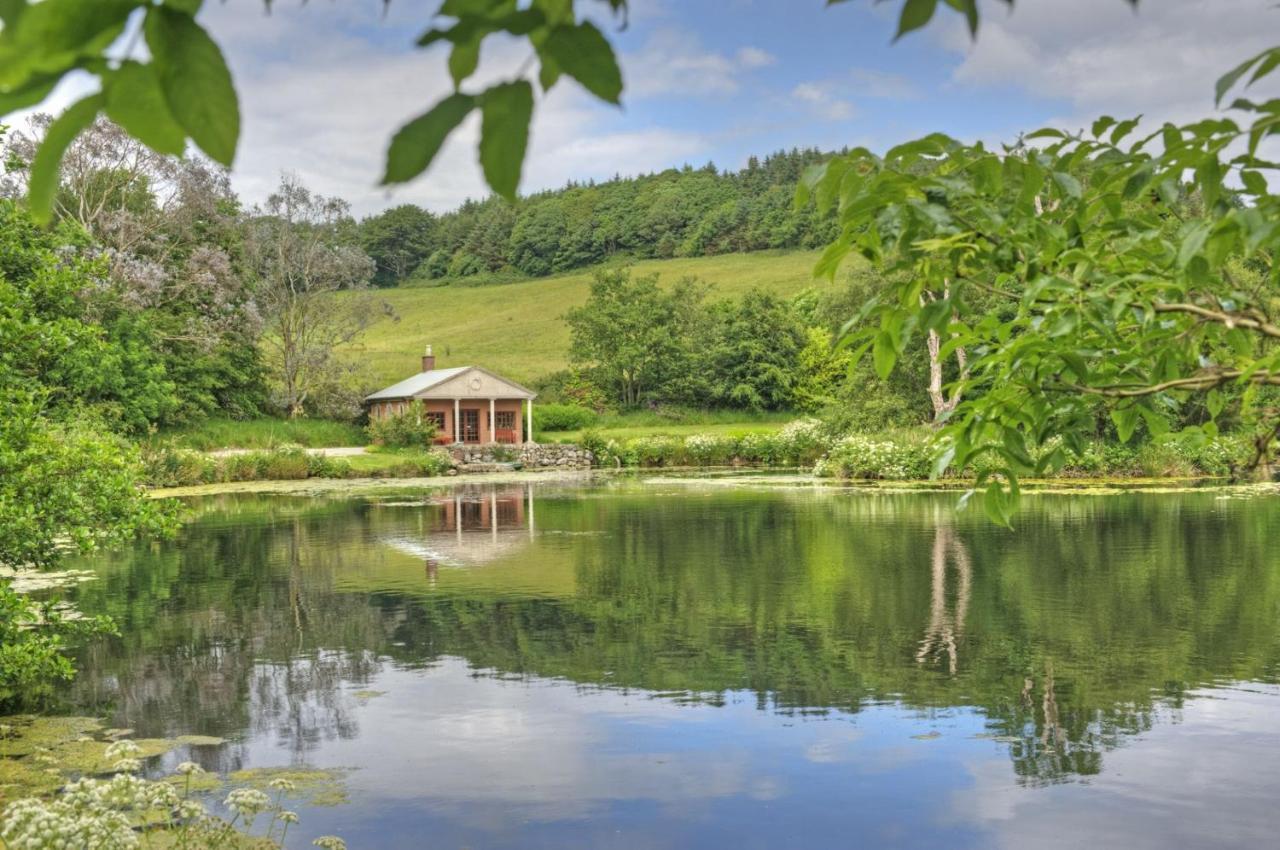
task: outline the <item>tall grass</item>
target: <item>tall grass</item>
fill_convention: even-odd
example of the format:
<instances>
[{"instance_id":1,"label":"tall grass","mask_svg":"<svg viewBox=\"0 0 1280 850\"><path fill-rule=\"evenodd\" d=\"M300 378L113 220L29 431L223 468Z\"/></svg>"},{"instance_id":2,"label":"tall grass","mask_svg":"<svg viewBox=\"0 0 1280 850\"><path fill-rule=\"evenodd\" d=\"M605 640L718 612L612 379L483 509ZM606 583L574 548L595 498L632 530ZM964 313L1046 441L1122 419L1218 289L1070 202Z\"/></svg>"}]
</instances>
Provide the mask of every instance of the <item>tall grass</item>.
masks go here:
<instances>
[{"instance_id":1,"label":"tall grass","mask_svg":"<svg viewBox=\"0 0 1280 850\"><path fill-rule=\"evenodd\" d=\"M240 449L270 449L285 445L312 447L364 446L368 441L363 429L351 423L310 419L287 420L274 418L243 420L213 418L194 426L162 431L149 439L152 444L204 451L233 448Z\"/></svg>"}]
</instances>

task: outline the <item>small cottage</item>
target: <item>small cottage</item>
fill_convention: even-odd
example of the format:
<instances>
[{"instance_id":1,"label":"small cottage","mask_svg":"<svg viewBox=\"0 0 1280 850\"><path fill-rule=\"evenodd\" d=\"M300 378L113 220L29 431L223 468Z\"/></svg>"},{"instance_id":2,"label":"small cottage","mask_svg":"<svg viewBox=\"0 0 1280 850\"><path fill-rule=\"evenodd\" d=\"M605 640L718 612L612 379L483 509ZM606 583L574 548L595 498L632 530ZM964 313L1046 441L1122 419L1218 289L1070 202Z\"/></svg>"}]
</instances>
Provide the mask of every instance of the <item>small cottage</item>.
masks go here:
<instances>
[{"instance_id":1,"label":"small cottage","mask_svg":"<svg viewBox=\"0 0 1280 850\"><path fill-rule=\"evenodd\" d=\"M422 372L366 397L370 419L378 419L414 410L434 420L437 434L436 442L441 444L464 443L468 444L532 442L532 403L537 393L480 367L466 366L438 369L429 345L422 359Z\"/></svg>"}]
</instances>

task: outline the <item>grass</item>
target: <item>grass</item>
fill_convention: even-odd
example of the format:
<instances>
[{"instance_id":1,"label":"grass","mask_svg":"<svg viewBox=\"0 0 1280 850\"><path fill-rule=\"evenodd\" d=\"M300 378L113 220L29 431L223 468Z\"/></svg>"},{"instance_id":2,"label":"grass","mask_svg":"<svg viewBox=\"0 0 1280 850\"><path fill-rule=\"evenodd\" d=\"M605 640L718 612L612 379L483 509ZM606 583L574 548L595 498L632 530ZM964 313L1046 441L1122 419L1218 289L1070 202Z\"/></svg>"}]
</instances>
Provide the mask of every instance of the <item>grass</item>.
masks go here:
<instances>
[{"instance_id":1,"label":"grass","mask_svg":"<svg viewBox=\"0 0 1280 850\"><path fill-rule=\"evenodd\" d=\"M529 383L566 367L570 333L563 317L567 310L585 303L594 271L585 270L564 275L484 286L407 287L380 291L378 295L394 309L396 318L383 320L368 330L348 351L369 367L373 381L384 386L418 372L424 347L432 343L439 367L474 365L486 367L518 382ZM641 261L632 265L635 274L659 273L662 284L671 285L683 277L694 276L714 286L712 298L736 297L755 286L788 298L809 286L824 285L813 281L812 270L819 254L815 252L761 252L712 257Z\"/></svg>"},{"instance_id":2,"label":"grass","mask_svg":"<svg viewBox=\"0 0 1280 850\"><path fill-rule=\"evenodd\" d=\"M214 417L195 426L160 431L151 440L180 448L208 451L229 448L252 449L267 449L290 443L308 447L362 446L368 442L363 428L350 423L309 419L289 420L265 417L251 420L236 420Z\"/></svg>"},{"instance_id":3,"label":"grass","mask_svg":"<svg viewBox=\"0 0 1280 850\"><path fill-rule=\"evenodd\" d=\"M585 431L590 430L609 438L622 439L649 436L685 436L693 434L740 435L775 431L804 414L789 411L761 413L738 411L642 411L602 416L596 424L587 429L564 431L545 431L535 435L540 442L578 442Z\"/></svg>"}]
</instances>

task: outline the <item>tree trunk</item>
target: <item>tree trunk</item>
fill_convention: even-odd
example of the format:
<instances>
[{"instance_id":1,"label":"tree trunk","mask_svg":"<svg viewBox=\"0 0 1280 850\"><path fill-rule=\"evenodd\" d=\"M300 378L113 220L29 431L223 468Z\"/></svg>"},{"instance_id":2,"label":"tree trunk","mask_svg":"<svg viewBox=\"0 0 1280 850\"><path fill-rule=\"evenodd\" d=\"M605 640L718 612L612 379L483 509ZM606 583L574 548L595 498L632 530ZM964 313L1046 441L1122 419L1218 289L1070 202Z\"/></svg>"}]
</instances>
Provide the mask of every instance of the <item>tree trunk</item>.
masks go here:
<instances>
[{"instance_id":1,"label":"tree trunk","mask_svg":"<svg viewBox=\"0 0 1280 850\"><path fill-rule=\"evenodd\" d=\"M944 418L956 408L961 399L961 388L957 385L950 397L946 397L943 391L943 370L940 354L942 342L940 335L930 328L926 341L929 363L929 373L928 392L933 410L933 425L940 425ZM960 372L960 379L964 378L967 372L967 354L961 346L955 353ZM944 292L944 297L949 296L949 287ZM926 297L922 294L921 301L925 301Z\"/></svg>"}]
</instances>

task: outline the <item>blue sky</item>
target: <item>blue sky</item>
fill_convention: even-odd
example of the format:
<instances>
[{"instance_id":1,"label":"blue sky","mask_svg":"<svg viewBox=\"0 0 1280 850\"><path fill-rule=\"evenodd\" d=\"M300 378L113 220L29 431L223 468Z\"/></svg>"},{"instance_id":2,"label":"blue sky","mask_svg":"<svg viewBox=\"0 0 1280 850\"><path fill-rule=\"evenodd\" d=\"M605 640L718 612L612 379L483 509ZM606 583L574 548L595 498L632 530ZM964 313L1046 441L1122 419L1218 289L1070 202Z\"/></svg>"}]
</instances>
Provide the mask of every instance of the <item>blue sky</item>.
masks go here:
<instances>
[{"instance_id":1,"label":"blue sky","mask_svg":"<svg viewBox=\"0 0 1280 850\"><path fill-rule=\"evenodd\" d=\"M582 179L646 172L688 163L737 168L750 156L786 147L864 145L877 149L935 130L995 144L1042 125L1082 126L1098 114L1131 115L1142 111L1153 121L1184 120L1210 112L1212 79L1241 59L1280 39L1280 14L1268 0L1145 0L1136 15L1123 0L1021 0L1013 14L992 0L978 41L971 42L959 18L943 8L940 23L891 45L897 4L855 0L827 8L821 0L632 0L631 25L620 31L601 4L578 0L610 34L621 56L627 85L622 110L595 102L567 78L540 102L522 189L535 190ZM485 192L475 161L475 125L466 125L424 177L391 193L376 187L386 142L395 129L449 91L442 49L419 51L411 43L430 21L436 0L394 0L384 17L381 0L346 0L330 3L277 0L272 16L264 16L260 0L208 3L202 18L225 48L243 98L243 137L232 180L250 202L263 198L284 170L293 172L319 191L348 199L358 215L409 200L440 211ZM521 43L498 41L486 48L477 85L514 74L529 53Z\"/></svg>"}]
</instances>

